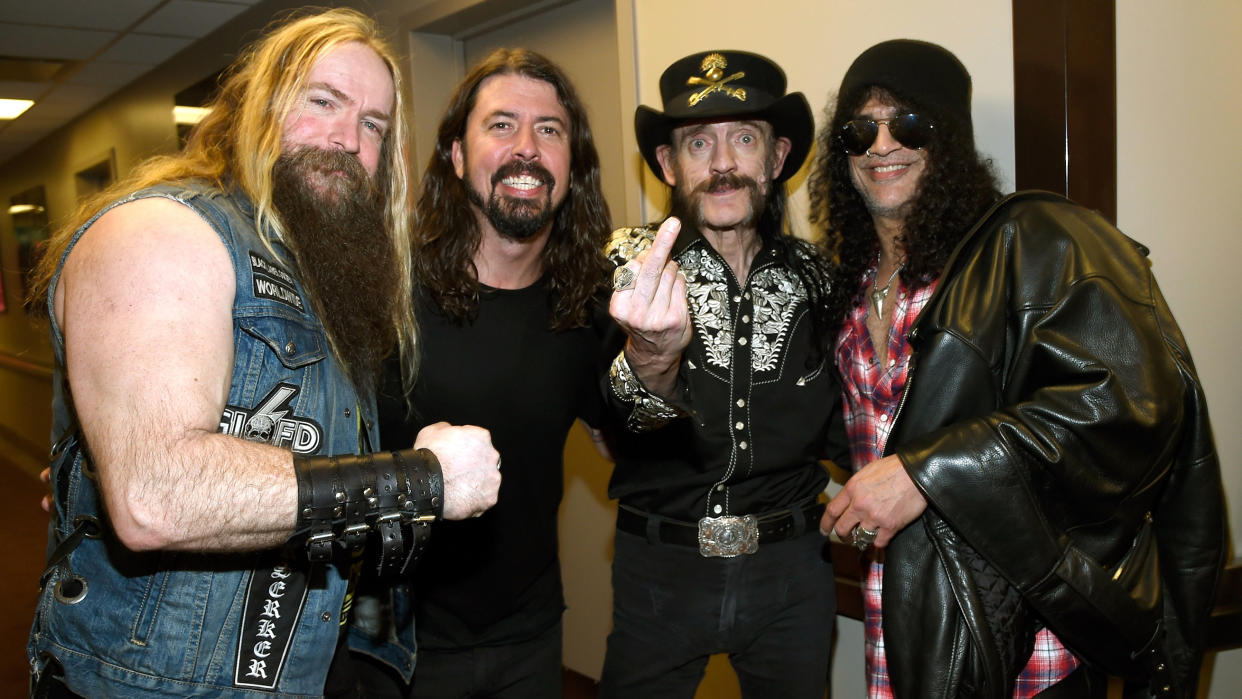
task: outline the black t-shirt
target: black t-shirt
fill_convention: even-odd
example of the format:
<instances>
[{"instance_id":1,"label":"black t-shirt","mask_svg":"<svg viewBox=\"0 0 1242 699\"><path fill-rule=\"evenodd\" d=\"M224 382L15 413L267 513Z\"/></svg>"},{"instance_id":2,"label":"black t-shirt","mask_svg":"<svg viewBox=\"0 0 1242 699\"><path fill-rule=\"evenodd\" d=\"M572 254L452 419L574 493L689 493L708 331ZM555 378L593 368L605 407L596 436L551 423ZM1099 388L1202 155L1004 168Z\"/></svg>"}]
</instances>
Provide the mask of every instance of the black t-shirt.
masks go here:
<instances>
[{"instance_id":1,"label":"black t-shirt","mask_svg":"<svg viewBox=\"0 0 1242 699\"><path fill-rule=\"evenodd\" d=\"M593 327L553 332L549 327L550 295L544 280L522 290L483 290L476 318L460 323L448 318L421 292L416 299L421 364L413 394L413 415L408 413L396 360L388 362L379 410L381 446L386 450L409 448L422 426L441 421L486 427L503 461L499 503L480 518L436 523L429 545L414 570L415 619L420 647L432 649L508 643L529 639L553 625L564 609L558 558L557 515L563 488L563 451L568 431L577 417L592 425L600 425L602 404L598 388L599 338Z\"/></svg>"}]
</instances>

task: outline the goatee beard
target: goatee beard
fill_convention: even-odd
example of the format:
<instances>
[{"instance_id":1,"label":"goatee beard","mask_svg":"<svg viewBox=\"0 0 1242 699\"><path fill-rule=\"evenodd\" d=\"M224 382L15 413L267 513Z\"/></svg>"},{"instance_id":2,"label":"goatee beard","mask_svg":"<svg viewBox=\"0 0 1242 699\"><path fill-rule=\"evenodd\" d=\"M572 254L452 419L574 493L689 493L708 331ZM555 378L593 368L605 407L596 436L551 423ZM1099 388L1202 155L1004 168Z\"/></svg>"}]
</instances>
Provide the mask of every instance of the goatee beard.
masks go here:
<instances>
[{"instance_id":1,"label":"goatee beard","mask_svg":"<svg viewBox=\"0 0 1242 699\"><path fill-rule=\"evenodd\" d=\"M491 192L485 201L482 193L476 190L471 182L468 170L463 177L469 200L482 211L492 226L501 236L517 241L526 240L540 232L552 221L556 212L552 204L552 192L556 182L549 171L537 164L524 161L512 161L500 167L491 178ZM506 177L529 175L541 180L545 189L545 198L537 200L505 197L497 193L496 188Z\"/></svg>"},{"instance_id":2,"label":"goatee beard","mask_svg":"<svg viewBox=\"0 0 1242 699\"><path fill-rule=\"evenodd\" d=\"M731 230L755 225L764 209L766 193L755 179L734 173L719 173L698 184L693 190L687 191L683 188L674 187L672 194L672 215L678 216L683 222L691 221L698 230ZM701 197L722 189L740 189L745 188L749 195L750 213L746 218L740 221L724 224L713 224L705 220L700 202Z\"/></svg>"},{"instance_id":3,"label":"goatee beard","mask_svg":"<svg viewBox=\"0 0 1242 699\"><path fill-rule=\"evenodd\" d=\"M285 228L285 241L295 256L301 282L316 309L333 348L357 390L365 396L371 396L380 364L395 344L396 330L392 315L400 285L393 244L383 216L384 197L356 157L342 151L304 147L281 155L273 169L273 204Z\"/></svg>"}]
</instances>

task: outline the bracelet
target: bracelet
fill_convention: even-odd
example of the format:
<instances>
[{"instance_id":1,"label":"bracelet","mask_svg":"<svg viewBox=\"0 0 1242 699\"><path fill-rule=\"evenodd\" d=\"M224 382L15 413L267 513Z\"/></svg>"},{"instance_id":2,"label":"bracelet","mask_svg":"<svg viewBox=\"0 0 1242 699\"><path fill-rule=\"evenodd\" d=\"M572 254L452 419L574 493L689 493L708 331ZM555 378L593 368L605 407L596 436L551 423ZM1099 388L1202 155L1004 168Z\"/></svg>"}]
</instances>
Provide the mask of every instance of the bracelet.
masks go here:
<instances>
[{"instance_id":1,"label":"bracelet","mask_svg":"<svg viewBox=\"0 0 1242 699\"><path fill-rule=\"evenodd\" d=\"M315 564L332 561L334 543L347 553L362 550L373 534L377 542L378 573L405 572L427 546L432 523L443 514L443 476L437 457L427 449L410 450L359 455L294 457L294 468L298 491L298 511L295 531L288 541L292 547L305 547L308 560Z\"/></svg>"}]
</instances>

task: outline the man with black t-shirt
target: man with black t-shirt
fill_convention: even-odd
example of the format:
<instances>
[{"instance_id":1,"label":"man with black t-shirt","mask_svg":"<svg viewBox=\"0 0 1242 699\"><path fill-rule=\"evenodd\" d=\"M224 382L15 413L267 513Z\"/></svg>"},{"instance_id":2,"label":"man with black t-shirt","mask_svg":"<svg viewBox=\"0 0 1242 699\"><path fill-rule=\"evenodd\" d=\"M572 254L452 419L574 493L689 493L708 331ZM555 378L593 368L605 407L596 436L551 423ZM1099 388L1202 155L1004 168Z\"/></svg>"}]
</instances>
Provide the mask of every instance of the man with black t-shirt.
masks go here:
<instances>
[{"instance_id":1,"label":"man with black t-shirt","mask_svg":"<svg viewBox=\"0 0 1242 699\"><path fill-rule=\"evenodd\" d=\"M412 237L421 366L414 386L403 387L395 365L380 400L381 444L407 444L423 425L446 419L487 428L502 458L504 475L497 506L481 517L438 529L415 576L391 599L399 624L416 622L418 659L409 691L379 673L362 673L366 695L430 697L475 695L540 698L560 696L563 599L558 558L557 513L562 494L562 451L574 419L582 419L596 439L602 405L597 386L599 342L591 311L608 270L601 252L611 224L599 184L599 164L584 108L565 75L544 57L530 51L500 49L483 60L460 84L438 129L436 150L424 176Z\"/></svg>"}]
</instances>

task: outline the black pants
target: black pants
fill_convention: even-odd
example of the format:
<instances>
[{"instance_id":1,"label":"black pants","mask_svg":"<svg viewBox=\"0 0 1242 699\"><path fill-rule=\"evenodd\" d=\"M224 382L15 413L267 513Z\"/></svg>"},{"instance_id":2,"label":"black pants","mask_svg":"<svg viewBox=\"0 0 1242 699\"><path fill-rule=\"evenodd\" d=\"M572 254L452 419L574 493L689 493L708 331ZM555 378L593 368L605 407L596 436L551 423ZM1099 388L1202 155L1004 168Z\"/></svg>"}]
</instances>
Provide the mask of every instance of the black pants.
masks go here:
<instances>
[{"instance_id":1,"label":"black pants","mask_svg":"<svg viewBox=\"0 0 1242 699\"><path fill-rule=\"evenodd\" d=\"M760 545L757 553L729 558L703 558L695 547L649 542L643 537L617 531L613 566L614 628L609 637L600 689L600 699L693 698L711 653L727 653L740 682L743 696L750 698L821 699L827 686L830 648L836 607L834 575L824 550L827 540L814 530L792 540Z\"/></svg>"},{"instance_id":2,"label":"black pants","mask_svg":"<svg viewBox=\"0 0 1242 699\"><path fill-rule=\"evenodd\" d=\"M407 689L394 673L367 657L352 653L360 683L360 696L372 699L537 699L558 698L562 696L562 626L559 620L554 626L531 640L500 646L477 646L448 651L419 648L412 687Z\"/></svg>"}]
</instances>

